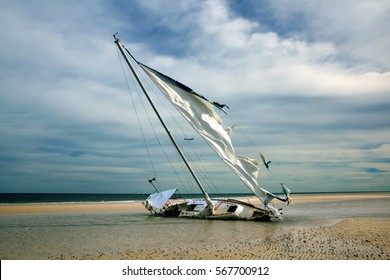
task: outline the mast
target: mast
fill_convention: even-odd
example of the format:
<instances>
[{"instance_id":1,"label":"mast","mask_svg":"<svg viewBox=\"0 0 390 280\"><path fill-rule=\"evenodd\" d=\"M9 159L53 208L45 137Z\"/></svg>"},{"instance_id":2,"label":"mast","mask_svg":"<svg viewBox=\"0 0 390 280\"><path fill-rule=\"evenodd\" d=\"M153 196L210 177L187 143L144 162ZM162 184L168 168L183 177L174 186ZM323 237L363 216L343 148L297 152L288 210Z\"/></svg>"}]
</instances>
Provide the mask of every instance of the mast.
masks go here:
<instances>
[{"instance_id":1,"label":"mast","mask_svg":"<svg viewBox=\"0 0 390 280\"><path fill-rule=\"evenodd\" d=\"M187 168L190 172L196 183L200 189L203 194L208 205L212 213L214 212L214 205L210 199L207 192L205 190L194 172L187 160L184 154L168 128L154 104L138 75L129 60L124 51L123 47L120 43L120 39L116 37L116 34L114 34L115 41L114 41L125 60L127 64L131 70L139 85L151 106L158 118L165 130L174 146L185 164Z\"/></svg>"}]
</instances>

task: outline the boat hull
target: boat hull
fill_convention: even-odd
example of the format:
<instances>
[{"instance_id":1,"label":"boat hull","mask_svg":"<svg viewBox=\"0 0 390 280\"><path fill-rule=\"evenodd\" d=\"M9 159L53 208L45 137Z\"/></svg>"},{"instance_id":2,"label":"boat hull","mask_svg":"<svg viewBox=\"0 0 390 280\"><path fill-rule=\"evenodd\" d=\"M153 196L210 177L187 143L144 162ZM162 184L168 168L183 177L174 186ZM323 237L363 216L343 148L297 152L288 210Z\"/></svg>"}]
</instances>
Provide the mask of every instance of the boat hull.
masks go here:
<instances>
[{"instance_id":1,"label":"boat hull","mask_svg":"<svg viewBox=\"0 0 390 280\"><path fill-rule=\"evenodd\" d=\"M214 211L211 210L204 199L195 199L184 202L168 205L158 211L153 211L152 213L159 216L168 217L193 218L219 220L242 220L265 221L269 221L276 216L272 211L266 209L262 209L251 204L237 200L231 199L212 199L214 206Z\"/></svg>"}]
</instances>

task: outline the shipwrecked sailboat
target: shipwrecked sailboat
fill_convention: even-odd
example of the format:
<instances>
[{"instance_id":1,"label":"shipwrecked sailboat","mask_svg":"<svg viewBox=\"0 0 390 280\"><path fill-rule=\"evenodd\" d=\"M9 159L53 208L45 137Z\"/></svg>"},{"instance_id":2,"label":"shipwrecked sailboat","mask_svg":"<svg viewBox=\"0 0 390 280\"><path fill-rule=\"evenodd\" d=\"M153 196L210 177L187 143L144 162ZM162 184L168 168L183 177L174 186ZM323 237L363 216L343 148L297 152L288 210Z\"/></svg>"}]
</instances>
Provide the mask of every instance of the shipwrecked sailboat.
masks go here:
<instances>
[{"instance_id":1,"label":"shipwrecked sailboat","mask_svg":"<svg viewBox=\"0 0 390 280\"><path fill-rule=\"evenodd\" d=\"M179 190L175 188L162 191L157 190L144 201L145 208L155 215L167 217L175 217L217 219L268 220L281 217L282 211L273 206L271 202L274 198L290 204L290 190L281 182L281 186L285 197L283 198L260 187L257 182L259 170L259 165L264 165L268 170L269 163L262 154L258 160L236 155L230 136L233 127L223 128L221 119L215 109L225 111L226 105L210 101L205 97L197 93L187 86L165 75L138 61L134 57L120 42L119 38L114 34L115 43L134 77L176 150L202 194L203 198L186 200L180 202L172 203L171 199ZM261 202L263 206L259 207L252 204L234 199L211 198L199 179L178 143L164 121L144 85L137 70L138 68L142 69L153 83L157 86L162 93L212 149L230 168L254 194ZM154 178L148 181L153 184ZM185 140L193 140L192 137Z\"/></svg>"}]
</instances>

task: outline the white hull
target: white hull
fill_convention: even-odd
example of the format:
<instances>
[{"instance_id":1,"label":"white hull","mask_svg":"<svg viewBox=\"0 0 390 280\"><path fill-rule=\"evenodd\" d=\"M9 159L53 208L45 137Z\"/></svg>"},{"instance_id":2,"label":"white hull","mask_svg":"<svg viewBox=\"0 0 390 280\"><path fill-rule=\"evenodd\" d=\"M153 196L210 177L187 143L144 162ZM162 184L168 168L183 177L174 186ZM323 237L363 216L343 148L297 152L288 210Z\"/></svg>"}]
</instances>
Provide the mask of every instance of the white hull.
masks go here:
<instances>
[{"instance_id":1,"label":"white hull","mask_svg":"<svg viewBox=\"0 0 390 280\"><path fill-rule=\"evenodd\" d=\"M207 219L230 220L247 220L268 221L274 218L278 219L281 215L281 209L277 209L273 207L266 209L262 209L251 204L233 199L213 199L211 200L215 207L212 213L204 199L194 199L185 202L173 204L168 203L161 209L150 207L146 202L144 206L154 214L159 216L168 217L194 218Z\"/></svg>"}]
</instances>

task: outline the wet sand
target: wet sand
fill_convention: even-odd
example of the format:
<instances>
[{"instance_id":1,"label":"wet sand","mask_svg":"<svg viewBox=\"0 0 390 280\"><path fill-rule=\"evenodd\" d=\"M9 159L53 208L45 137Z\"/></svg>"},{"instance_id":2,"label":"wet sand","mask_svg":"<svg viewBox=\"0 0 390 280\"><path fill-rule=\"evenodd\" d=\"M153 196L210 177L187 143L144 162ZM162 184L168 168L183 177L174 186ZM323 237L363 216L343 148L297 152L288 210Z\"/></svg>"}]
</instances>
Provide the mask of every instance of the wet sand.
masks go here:
<instances>
[{"instance_id":1,"label":"wet sand","mask_svg":"<svg viewBox=\"0 0 390 280\"><path fill-rule=\"evenodd\" d=\"M164 249L130 251L121 254L109 253L111 254L102 253L96 256L88 256L97 259L112 259L171 260L390 260L390 220L348 219L331 226L312 228L288 228L283 230L273 238L267 240L253 239L244 239L240 242L222 245L217 245L206 248L192 247Z\"/></svg>"}]
</instances>

